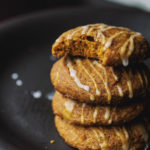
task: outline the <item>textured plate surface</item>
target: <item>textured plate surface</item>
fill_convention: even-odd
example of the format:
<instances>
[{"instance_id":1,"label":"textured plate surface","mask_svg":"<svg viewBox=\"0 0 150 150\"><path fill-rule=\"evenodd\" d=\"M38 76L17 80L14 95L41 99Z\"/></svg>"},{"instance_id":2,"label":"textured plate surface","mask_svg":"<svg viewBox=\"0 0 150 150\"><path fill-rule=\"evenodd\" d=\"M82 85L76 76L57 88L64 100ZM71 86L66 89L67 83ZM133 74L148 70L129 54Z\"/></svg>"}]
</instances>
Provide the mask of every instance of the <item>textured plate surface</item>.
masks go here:
<instances>
[{"instance_id":1,"label":"textured plate surface","mask_svg":"<svg viewBox=\"0 0 150 150\"><path fill-rule=\"evenodd\" d=\"M130 28L142 33L150 41L150 34L149 30L150 24L150 14L134 9L110 6L106 8L99 6L94 8L88 7L73 9L67 9L44 12L15 20L12 21L0 26L0 40L1 60L0 67L1 65L0 84L1 82L0 91L0 149L7 150L35 150L71 150L72 148L66 145L59 136L54 126L53 116L51 108L51 101L47 98L47 94L52 94L54 90L49 79L49 72L51 67L55 60L50 54L50 49L52 44L58 35L68 29L79 25L92 23L103 22L109 24L130 27ZM12 73L16 73L20 76L17 78L23 82L22 86L17 86L16 83L21 84L21 82L11 78ZM33 92L41 90L42 95L32 95L35 94L41 94ZM55 140L56 143L50 144L50 140ZM41 97L36 99L34 96ZM146 63L150 64L150 62Z\"/></svg>"}]
</instances>

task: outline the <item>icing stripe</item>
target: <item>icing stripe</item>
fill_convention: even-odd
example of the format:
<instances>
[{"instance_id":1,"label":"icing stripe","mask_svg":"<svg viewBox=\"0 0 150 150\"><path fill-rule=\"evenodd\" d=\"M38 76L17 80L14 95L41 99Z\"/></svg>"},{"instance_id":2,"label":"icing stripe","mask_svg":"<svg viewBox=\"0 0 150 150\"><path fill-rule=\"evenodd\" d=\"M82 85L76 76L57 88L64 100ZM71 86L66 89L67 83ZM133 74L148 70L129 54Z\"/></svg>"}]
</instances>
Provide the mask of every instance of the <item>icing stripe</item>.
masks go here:
<instances>
[{"instance_id":1,"label":"icing stripe","mask_svg":"<svg viewBox=\"0 0 150 150\"><path fill-rule=\"evenodd\" d=\"M81 31L81 35L85 34L88 35L93 31L92 37L93 35L94 37L96 33L96 41L102 40L101 41L101 42L104 46L104 50L105 50L111 46L113 40L118 36L124 33L128 34L126 35L131 35L126 40L120 47L118 51L119 51L122 62L123 65L126 66L129 64L129 60L128 60L132 53L133 53L134 49L134 39L135 37L140 35L140 33L134 32L130 32L130 30L126 28L113 26L109 26L105 24L91 24L83 26L77 28L77 29L70 31L69 34L70 32L72 33L67 35L66 38L67 40L71 39L76 33ZM106 40L106 38L104 32L105 32L111 29L117 29L117 34L116 32L112 35ZM56 42L60 42L60 38L59 37L56 41Z\"/></svg>"},{"instance_id":2,"label":"icing stripe","mask_svg":"<svg viewBox=\"0 0 150 150\"><path fill-rule=\"evenodd\" d=\"M129 64L129 59L128 61L129 56L133 53L134 47L134 38L140 34L138 33L134 33L136 34L131 35L129 39L127 39L121 48L120 53L123 65L126 66ZM128 44L129 44L128 52L126 53L127 48ZM130 42L130 45L129 43Z\"/></svg>"},{"instance_id":3,"label":"icing stripe","mask_svg":"<svg viewBox=\"0 0 150 150\"><path fill-rule=\"evenodd\" d=\"M112 118L110 116L110 107L106 107L105 115L104 116L105 120L107 120L110 125L112 122Z\"/></svg>"},{"instance_id":4,"label":"icing stripe","mask_svg":"<svg viewBox=\"0 0 150 150\"><path fill-rule=\"evenodd\" d=\"M101 92L99 90L97 86L97 84L95 80L84 66L82 63L83 62L79 59L76 60L76 61L83 69L88 76L88 78L89 76L92 81L95 87L96 91L96 95L100 95Z\"/></svg>"},{"instance_id":5,"label":"icing stripe","mask_svg":"<svg viewBox=\"0 0 150 150\"><path fill-rule=\"evenodd\" d=\"M129 89L129 98L132 98L133 96L132 82L131 82L130 78L132 74L131 70L129 70L129 75L127 73L125 70L124 72L127 79L128 90ZM130 77L129 76L130 76Z\"/></svg>"},{"instance_id":6,"label":"icing stripe","mask_svg":"<svg viewBox=\"0 0 150 150\"><path fill-rule=\"evenodd\" d=\"M79 29L74 31L69 35L68 35L66 39L68 40L71 39L74 34L81 30L81 28L79 28Z\"/></svg>"},{"instance_id":7,"label":"icing stripe","mask_svg":"<svg viewBox=\"0 0 150 150\"><path fill-rule=\"evenodd\" d=\"M110 116L110 107L106 107L105 111L106 109L105 114L104 116L105 120L108 120Z\"/></svg>"},{"instance_id":8,"label":"icing stripe","mask_svg":"<svg viewBox=\"0 0 150 150\"><path fill-rule=\"evenodd\" d=\"M87 91L89 91L89 86L82 84L78 78L77 79L76 72L73 68L70 58L68 57L67 61L67 65L69 69L70 75L74 80L77 85L81 88Z\"/></svg>"},{"instance_id":9,"label":"icing stripe","mask_svg":"<svg viewBox=\"0 0 150 150\"><path fill-rule=\"evenodd\" d=\"M90 92L90 100L94 101L95 99L94 94L93 96Z\"/></svg>"},{"instance_id":10,"label":"icing stripe","mask_svg":"<svg viewBox=\"0 0 150 150\"><path fill-rule=\"evenodd\" d=\"M96 130L93 129L93 131L99 143L99 146L101 150L101 145L100 142L101 144L100 137L98 136L98 132L97 134Z\"/></svg>"},{"instance_id":11,"label":"icing stripe","mask_svg":"<svg viewBox=\"0 0 150 150\"><path fill-rule=\"evenodd\" d=\"M69 99L67 99L64 104L65 105L65 109L70 112L72 112L74 108L75 102Z\"/></svg>"},{"instance_id":12,"label":"icing stripe","mask_svg":"<svg viewBox=\"0 0 150 150\"><path fill-rule=\"evenodd\" d=\"M118 79L117 75L114 73L113 67L110 67L110 69L115 80L117 81Z\"/></svg>"},{"instance_id":13,"label":"icing stripe","mask_svg":"<svg viewBox=\"0 0 150 150\"><path fill-rule=\"evenodd\" d=\"M101 145L101 149L103 150L107 150L107 143L105 137L105 135L100 131L101 129L98 130L100 136L103 138L103 142L99 145Z\"/></svg>"},{"instance_id":14,"label":"icing stripe","mask_svg":"<svg viewBox=\"0 0 150 150\"><path fill-rule=\"evenodd\" d=\"M96 120L98 112L98 108L97 107L94 109L93 116L93 123L96 123Z\"/></svg>"},{"instance_id":15,"label":"icing stripe","mask_svg":"<svg viewBox=\"0 0 150 150\"><path fill-rule=\"evenodd\" d=\"M81 34L85 34L88 29L89 25L84 26L82 27L82 31Z\"/></svg>"},{"instance_id":16,"label":"icing stripe","mask_svg":"<svg viewBox=\"0 0 150 150\"><path fill-rule=\"evenodd\" d=\"M147 88L148 86L148 81L147 77L145 73L145 71L142 71L144 78L146 86Z\"/></svg>"},{"instance_id":17,"label":"icing stripe","mask_svg":"<svg viewBox=\"0 0 150 150\"><path fill-rule=\"evenodd\" d=\"M99 68L103 69L105 77L103 78L102 74L101 76L100 73L93 67L98 75L100 76L104 84L105 88L107 92L108 98L109 103L111 99L111 93L108 85L108 81L107 77L108 79L106 69L99 63L97 61L93 61L93 63L97 65Z\"/></svg>"},{"instance_id":18,"label":"icing stripe","mask_svg":"<svg viewBox=\"0 0 150 150\"><path fill-rule=\"evenodd\" d=\"M82 106L81 119L81 124L84 124L84 109L86 105L87 104L83 103Z\"/></svg>"},{"instance_id":19,"label":"icing stripe","mask_svg":"<svg viewBox=\"0 0 150 150\"><path fill-rule=\"evenodd\" d=\"M115 34L110 37L109 38L105 44L104 46L104 50L105 50L111 46L113 39L121 34L125 33L125 31L120 31L122 32L119 32Z\"/></svg>"},{"instance_id":20,"label":"icing stripe","mask_svg":"<svg viewBox=\"0 0 150 150\"><path fill-rule=\"evenodd\" d=\"M137 32L129 38L130 44L129 45L129 49L127 54L128 58L132 53L134 49L134 39L135 37L140 35L140 33L137 33Z\"/></svg>"},{"instance_id":21,"label":"icing stripe","mask_svg":"<svg viewBox=\"0 0 150 150\"><path fill-rule=\"evenodd\" d=\"M107 145L104 134L102 133L104 132L99 131L103 129L99 128L99 130L93 129L93 131L99 143L100 149L103 150L107 150ZM102 138L103 142L101 140Z\"/></svg>"},{"instance_id":22,"label":"icing stripe","mask_svg":"<svg viewBox=\"0 0 150 150\"><path fill-rule=\"evenodd\" d=\"M118 85L117 84L117 88L120 96L123 97L124 94L123 93L122 88Z\"/></svg>"},{"instance_id":23,"label":"icing stripe","mask_svg":"<svg viewBox=\"0 0 150 150\"><path fill-rule=\"evenodd\" d=\"M120 139L122 143L122 150L129 150L129 143L128 138L128 134L125 128L121 129L118 130L116 128L115 131L116 134Z\"/></svg>"},{"instance_id":24,"label":"icing stripe","mask_svg":"<svg viewBox=\"0 0 150 150\"><path fill-rule=\"evenodd\" d=\"M119 86L121 85L117 85L117 88L120 96L123 97L123 95L124 95L121 87ZM113 76L116 81L118 80L118 78L114 72L113 67L110 68Z\"/></svg>"},{"instance_id":25,"label":"icing stripe","mask_svg":"<svg viewBox=\"0 0 150 150\"><path fill-rule=\"evenodd\" d=\"M139 78L141 84L143 87L143 80L140 72L137 72L137 74Z\"/></svg>"}]
</instances>

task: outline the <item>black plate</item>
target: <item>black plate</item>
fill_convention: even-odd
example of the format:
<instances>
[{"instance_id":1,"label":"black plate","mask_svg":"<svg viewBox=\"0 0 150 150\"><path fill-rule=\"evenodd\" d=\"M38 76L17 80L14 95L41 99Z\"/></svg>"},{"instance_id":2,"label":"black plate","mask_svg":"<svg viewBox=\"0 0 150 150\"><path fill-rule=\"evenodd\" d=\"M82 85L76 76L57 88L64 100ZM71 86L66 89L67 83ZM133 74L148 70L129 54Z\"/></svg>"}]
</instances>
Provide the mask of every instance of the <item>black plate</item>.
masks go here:
<instances>
[{"instance_id":1,"label":"black plate","mask_svg":"<svg viewBox=\"0 0 150 150\"><path fill-rule=\"evenodd\" d=\"M11 149L12 150L42 150L46 149L53 150L71 150L72 148L66 145L59 136L54 126L52 110L51 109L51 101L46 98L47 93L54 91L49 78L49 72L51 67L54 62L54 58L50 56L50 49L52 44L58 35L68 29L80 25L92 23L102 22L114 25L125 26L142 33L150 41L150 14L134 9L130 9L122 7L112 7L110 6L106 8L102 7L97 7L91 8L89 7L77 9L67 9L44 12L17 19L0 26L0 36L1 64L0 84L1 82L0 91L0 149L7 150ZM23 82L23 86L16 86L16 81L11 78L12 73L18 72L20 78ZM42 91L42 97L38 99L33 98L31 92L37 90ZM55 140L56 143L50 144L49 140Z\"/></svg>"}]
</instances>

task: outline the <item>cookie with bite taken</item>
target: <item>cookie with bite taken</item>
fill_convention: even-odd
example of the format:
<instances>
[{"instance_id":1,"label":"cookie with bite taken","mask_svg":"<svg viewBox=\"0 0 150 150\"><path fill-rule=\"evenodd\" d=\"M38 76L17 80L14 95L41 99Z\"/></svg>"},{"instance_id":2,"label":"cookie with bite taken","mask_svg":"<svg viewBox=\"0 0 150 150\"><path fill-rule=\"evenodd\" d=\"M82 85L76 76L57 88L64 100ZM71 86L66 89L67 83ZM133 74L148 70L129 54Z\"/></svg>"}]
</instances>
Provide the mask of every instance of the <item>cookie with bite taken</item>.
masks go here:
<instances>
[{"instance_id":1,"label":"cookie with bite taken","mask_svg":"<svg viewBox=\"0 0 150 150\"><path fill-rule=\"evenodd\" d=\"M55 42L52 47L52 52L53 56L57 57L69 55L74 56L80 56L88 58L92 58L96 59L100 61L102 65L108 66L117 66L122 65L126 66L130 63L130 64L135 63L139 63L145 59L143 58L146 58L150 56L150 52L148 43L144 37L141 34L131 30L127 28L121 27L112 26L104 24L88 24L90 25L80 26L75 28L67 31L60 35Z\"/></svg>"}]
</instances>

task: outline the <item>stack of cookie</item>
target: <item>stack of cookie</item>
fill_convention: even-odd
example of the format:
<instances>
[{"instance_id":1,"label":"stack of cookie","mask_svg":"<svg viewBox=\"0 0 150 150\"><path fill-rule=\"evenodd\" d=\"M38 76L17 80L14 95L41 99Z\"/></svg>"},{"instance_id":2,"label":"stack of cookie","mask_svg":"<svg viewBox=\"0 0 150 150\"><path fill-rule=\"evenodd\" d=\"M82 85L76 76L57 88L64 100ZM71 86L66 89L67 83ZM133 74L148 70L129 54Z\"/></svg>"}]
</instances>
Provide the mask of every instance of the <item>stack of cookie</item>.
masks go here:
<instances>
[{"instance_id":1,"label":"stack of cookie","mask_svg":"<svg viewBox=\"0 0 150 150\"><path fill-rule=\"evenodd\" d=\"M145 58L150 56L150 52L148 49L148 44L144 37L141 34L122 27L109 26L104 24L95 24L91 25L81 26L63 33L55 42L52 48L52 54L57 57L64 56L54 64L51 73L51 80L57 91L56 92L53 99L53 111L55 115L55 122L57 130L64 140L71 146L81 150L136 150L144 147L148 141L148 124L142 119L136 119L142 112L144 110L147 97L147 91L149 84L149 72L146 66L142 62Z\"/></svg>"}]
</instances>

